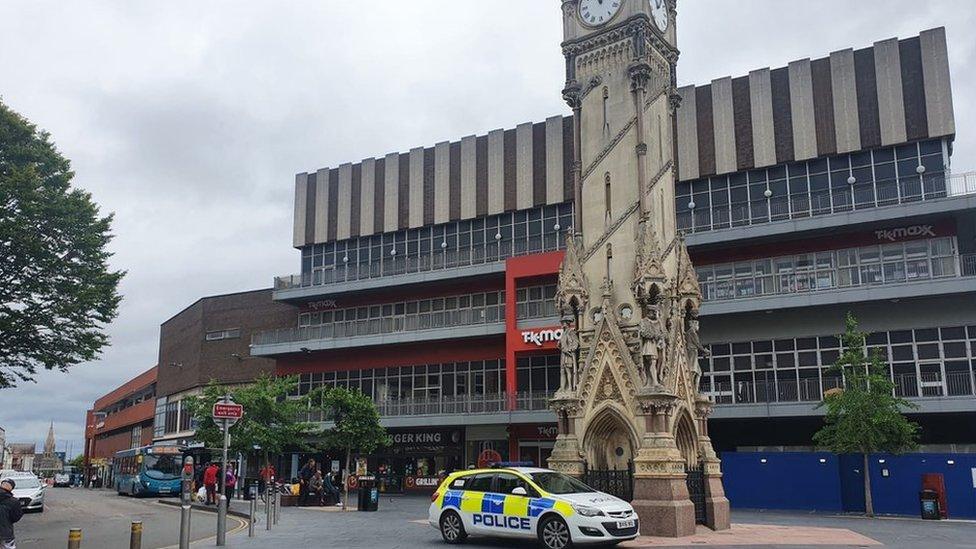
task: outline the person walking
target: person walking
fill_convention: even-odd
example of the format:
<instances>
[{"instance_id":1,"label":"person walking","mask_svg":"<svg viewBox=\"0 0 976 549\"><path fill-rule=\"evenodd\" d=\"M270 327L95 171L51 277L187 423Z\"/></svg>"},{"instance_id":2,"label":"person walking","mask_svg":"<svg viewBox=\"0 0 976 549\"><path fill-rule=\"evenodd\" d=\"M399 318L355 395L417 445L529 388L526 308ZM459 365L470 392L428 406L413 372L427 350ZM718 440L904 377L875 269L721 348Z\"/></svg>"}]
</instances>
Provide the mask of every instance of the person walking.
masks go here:
<instances>
[{"instance_id":1,"label":"person walking","mask_svg":"<svg viewBox=\"0 0 976 549\"><path fill-rule=\"evenodd\" d=\"M4 479L0 484L0 548L5 549L16 549L16 545L13 524L18 522L23 515L23 510L19 500L11 494L15 487L15 482L11 479Z\"/></svg>"},{"instance_id":2,"label":"person walking","mask_svg":"<svg viewBox=\"0 0 976 549\"><path fill-rule=\"evenodd\" d=\"M259 474L260 478L259 483L259 490L261 494L264 494L267 487L273 478L277 477L276 470L270 462L267 462L265 466L260 470Z\"/></svg>"},{"instance_id":3,"label":"person walking","mask_svg":"<svg viewBox=\"0 0 976 549\"><path fill-rule=\"evenodd\" d=\"M299 471L299 504L304 506L307 502L310 487L310 482L315 472L315 459L310 458L304 467Z\"/></svg>"},{"instance_id":4,"label":"person walking","mask_svg":"<svg viewBox=\"0 0 976 549\"><path fill-rule=\"evenodd\" d=\"M204 471L203 478L203 482L206 492L206 498L205 505L216 504L216 488L218 476L218 469L217 465L211 462L208 465Z\"/></svg>"},{"instance_id":5,"label":"person walking","mask_svg":"<svg viewBox=\"0 0 976 549\"><path fill-rule=\"evenodd\" d=\"M228 501L232 499L237 480L237 478L232 467L228 467L224 480L224 492L225 496Z\"/></svg>"}]
</instances>

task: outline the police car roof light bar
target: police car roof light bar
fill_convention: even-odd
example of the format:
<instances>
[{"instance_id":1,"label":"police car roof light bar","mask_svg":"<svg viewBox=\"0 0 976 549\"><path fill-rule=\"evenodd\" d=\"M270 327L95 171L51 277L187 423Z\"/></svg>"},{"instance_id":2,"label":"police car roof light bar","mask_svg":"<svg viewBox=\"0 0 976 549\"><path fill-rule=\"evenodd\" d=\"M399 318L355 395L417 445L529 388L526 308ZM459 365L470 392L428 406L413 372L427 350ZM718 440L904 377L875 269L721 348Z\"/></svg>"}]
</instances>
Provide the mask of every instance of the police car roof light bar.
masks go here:
<instances>
[{"instance_id":1,"label":"police car roof light bar","mask_svg":"<svg viewBox=\"0 0 976 549\"><path fill-rule=\"evenodd\" d=\"M520 467L533 467L534 463L530 461L502 461L500 462L492 462L490 465L491 468L497 468Z\"/></svg>"}]
</instances>

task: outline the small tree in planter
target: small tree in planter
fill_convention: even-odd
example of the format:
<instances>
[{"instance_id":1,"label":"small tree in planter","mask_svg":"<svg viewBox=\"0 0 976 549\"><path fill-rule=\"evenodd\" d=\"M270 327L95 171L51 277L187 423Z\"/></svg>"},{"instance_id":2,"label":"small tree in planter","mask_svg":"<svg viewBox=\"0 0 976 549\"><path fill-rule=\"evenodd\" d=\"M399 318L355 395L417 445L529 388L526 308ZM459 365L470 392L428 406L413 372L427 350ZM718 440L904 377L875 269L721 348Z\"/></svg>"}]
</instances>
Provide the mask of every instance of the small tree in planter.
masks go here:
<instances>
[{"instance_id":1,"label":"small tree in planter","mask_svg":"<svg viewBox=\"0 0 976 549\"><path fill-rule=\"evenodd\" d=\"M862 454L866 513L869 517L874 515L871 491L869 454L877 452L899 453L916 448L920 426L904 417L902 410L917 408L914 404L894 395L894 385L889 376L887 367L879 352L869 357L865 355L866 334L859 331L856 318L849 312L846 319L846 330L842 337L843 352L832 369L843 375L844 388L826 392L819 406L826 409L825 424L813 437L817 445L839 454L848 453Z\"/></svg>"},{"instance_id":2,"label":"small tree in planter","mask_svg":"<svg viewBox=\"0 0 976 549\"><path fill-rule=\"evenodd\" d=\"M317 390L310 395L312 405L323 411L323 420L333 422L334 426L321 432L321 449L345 450L345 465L343 477L344 493L343 509L345 510L349 495L348 478L352 453L371 453L377 448L390 445L391 441L386 432L379 422L379 414L371 398L357 390L352 391L339 387Z\"/></svg>"}]
</instances>

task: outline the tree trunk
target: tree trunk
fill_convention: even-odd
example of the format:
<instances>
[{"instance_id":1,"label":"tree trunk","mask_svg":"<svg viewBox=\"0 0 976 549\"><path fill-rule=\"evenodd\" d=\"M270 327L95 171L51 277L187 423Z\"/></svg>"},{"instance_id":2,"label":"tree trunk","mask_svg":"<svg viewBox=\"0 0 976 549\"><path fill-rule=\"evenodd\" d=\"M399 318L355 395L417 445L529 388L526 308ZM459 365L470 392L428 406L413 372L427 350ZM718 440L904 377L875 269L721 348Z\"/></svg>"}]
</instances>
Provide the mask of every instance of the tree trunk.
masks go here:
<instances>
[{"instance_id":1,"label":"tree trunk","mask_svg":"<svg viewBox=\"0 0 976 549\"><path fill-rule=\"evenodd\" d=\"M870 517L874 516L873 502L871 490L870 470L869 465L870 461L868 453L863 453L863 470L864 480L865 502L866 516Z\"/></svg>"},{"instance_id":2,"label":"tree trunk","mask_svg":"<svg viewBox=\"0 0 976 549\"><path fill-rule=\"evenodd\" d=\"M343 474L343 481L345 497L343 501L343 511L345 511L349 500L349 487L348 485L349 467L351 453L351 449L347 448L344 473Z\"/></svg>"}]
</instances>

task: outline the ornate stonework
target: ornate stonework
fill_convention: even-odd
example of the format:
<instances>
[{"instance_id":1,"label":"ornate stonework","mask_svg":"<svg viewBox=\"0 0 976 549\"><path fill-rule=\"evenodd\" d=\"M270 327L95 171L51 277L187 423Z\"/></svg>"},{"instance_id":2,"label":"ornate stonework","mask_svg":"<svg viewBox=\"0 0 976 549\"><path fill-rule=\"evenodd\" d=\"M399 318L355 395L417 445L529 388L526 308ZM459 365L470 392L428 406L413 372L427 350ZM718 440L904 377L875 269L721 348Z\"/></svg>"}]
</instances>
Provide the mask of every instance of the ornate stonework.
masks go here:
<instances>
[{"instance_id":1,"label":"ornate stonework","mask_svg":"<svg viewBox=\"0 0 976 549\"><path fill-rule=\"evenodd\" d=\"M704 350L698 335L698 310L702 299L699 282L682 236L676 230L673 210L675 182L673 121L678 104L674 75L678 52L675 46L675 2L667 0L670 23L663 33L650 18L651 1L622 0L619 14L604 27L585 27L576 18L577 0L563 0L567 80L563 95L574 110L574 225L567 235L566 255L560 268L556 301L568 339L561 349L561 386L550 403L559 420L559 434L548 466L578 476L586 469L618 467L621 460L634 466L634 503L645 535L686 535L694 531L694 512L685 483L686 470L700 468L706 475L707 501L714 518L708 525L721 529L727 522L727 503L722 493L720 464L706 432L711 403L698 392L698 356Z\"/></svg>"}]
</instances>

